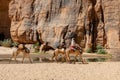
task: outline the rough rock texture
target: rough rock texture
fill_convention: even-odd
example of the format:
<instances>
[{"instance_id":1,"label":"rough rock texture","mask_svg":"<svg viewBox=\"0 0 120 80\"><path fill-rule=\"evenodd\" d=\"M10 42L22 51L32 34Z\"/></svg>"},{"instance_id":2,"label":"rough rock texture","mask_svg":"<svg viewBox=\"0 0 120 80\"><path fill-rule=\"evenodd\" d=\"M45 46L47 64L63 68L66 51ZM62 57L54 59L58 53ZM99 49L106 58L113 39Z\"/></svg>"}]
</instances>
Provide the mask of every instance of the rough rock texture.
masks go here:
<instances>
[{"instance_id":1,"label":"rough rock texture","mask_svg":"<svg viewBox=\"0 0 120 80\"><path fill-rule=\"evenodd\" d=\"M103 5L104 11L103 9L104 17L105 29L107 41L107 45L111 48L120 48L120 44L119 46L120 42L120 23L119 25L120 21L120 11L119 13L120 9L120 5L119 7L120 0L117 1L117 2L113 0L105 0L103 1Z\"/></svg>"},{"instance_id":2,"label":"rough rock texture","mask_svg":"<svg viewBox=\"0 0 120 80\"><path fill-rule=\"evenodd\" d=\"M86 49L90 47L94 48L95 46L100 44L101 45L107 48L120 48L120 31L119 26L120 21L119 8L119 0L117 2L114 0L11 0L9 7L9 16L11 20L11 31L10 29L11 35L13 40L22 43L33 43L37 41L43 42L44 41L50 42L51 47L56 47L57 44L58 46L61 42L65 41L68 47L70 45L70 41L73 36L78 44L79 44Z\"/></svg>"},{"instance_id":3,"label":"rough rock texture","mask_svg":"<svg viewBox=\"0 0 120 80\"><path fill-rule=\"evenodd\" d=\"M10 0L0 0L0 33L4 33L5 37L5 38L9 38L10 36L10 24L11 26L10 21L8 14L8 9L9 5L8 7Z\"/></svg>"}]
</instances>

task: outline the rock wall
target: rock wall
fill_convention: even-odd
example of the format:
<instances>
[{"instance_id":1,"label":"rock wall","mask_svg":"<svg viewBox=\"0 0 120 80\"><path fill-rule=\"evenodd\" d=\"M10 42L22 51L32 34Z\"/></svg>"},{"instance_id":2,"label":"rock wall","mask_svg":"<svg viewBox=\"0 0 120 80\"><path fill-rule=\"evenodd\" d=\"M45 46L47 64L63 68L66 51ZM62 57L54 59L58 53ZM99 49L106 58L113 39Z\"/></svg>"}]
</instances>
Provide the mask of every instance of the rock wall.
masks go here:
<instances>
[{"instance_id":1,"label":"rock wall","mask_svg":"<svg viewBox=\"0 0 120 80\"><path fill-rule=\"evenodd\" d=\"M110 48L120 48L120 5L119 7L120 0L117 1L113 0L103 0L103 5L104 11L103 9L104 15L105 30L107 39L107 44L109 47Z\"/></svg>"},{"instance_id":2,"label":"rock wall","mask_svg":"<svg viewBox=\"0 0 120 80\"><path fill-rule=\"evenodd\" d=\"M3 34L4 32L5 38L10 38L10 24L11 26L10 21L8 14L8 10L9 6L8 7L10 0L0 0L0 35L2 32Z\"/></svg>"},{"instance_id":3,"label":"rock wall","mask_svg":"<svg viewBox=\"0 0 120 80\"><path fill-rule=\"evenodd\" d=\"M11 0L10 4L9 5L9 16L11 20L11 31L10 29L11 35L13 40L22 43L33 43L37 41L44 42L49 42L52 47L55 47L64 41L67 45L67 48L70 44L71 38L74 37L76 42L86 49L89 48L95 48L95 46L100 44L101 45L107 48L120 48L119 41L120 43L120 31L119 26L120 21L119 10L119 0L117 2L114 0Z\"/></svg>"}]
</instances>

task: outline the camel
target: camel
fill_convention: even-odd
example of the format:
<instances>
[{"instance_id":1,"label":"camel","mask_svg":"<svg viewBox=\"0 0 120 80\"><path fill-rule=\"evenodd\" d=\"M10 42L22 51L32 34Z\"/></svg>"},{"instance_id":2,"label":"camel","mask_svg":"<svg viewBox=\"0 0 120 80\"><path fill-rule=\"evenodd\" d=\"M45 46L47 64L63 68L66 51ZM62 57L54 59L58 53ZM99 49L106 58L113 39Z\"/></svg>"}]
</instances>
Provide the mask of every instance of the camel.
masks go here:
<instances>
[{"instance_id":1,"label":"camel","mask_svg":"<svg viewBox=\"0 0 120 80\"><path fill-rule=\"evenodd\" d=\"M75 55L75 59L74 64L76 62L78 55L80 57L83 64L88 63L86 62L85 61L82 57L82 54L83 52L81 47L76 46L76 50L72 50L69 48L66 49L66 59L69 63L70 61L70 54L74 54Z\"/></svg>"},{"instance_id":2,"label":"camel","mask_svg":"<svg viewBox=\"0 0 120 80\"><path fill-rule=\"evenodd\" d=\"M48 45L47 41L46 43L41 44L39 51L40 52L46 51L45 50Z\"/></svg>"},{"instance_id":3,"label":"camel","mask_svg":"<svg viewBox=\"0 0 120 80\"><path fill-rule=\"evenodd\" d=\"M49 43L48 42L44 42L43 45L42 43L39 49L39 52L45 52L51 50L56 50L50 46L49 47Z\"/></svg>"},{"instance_id":4,"label":"camel","mask_svg":"<svg viewBox=\"0 0 120 80\"><path fill-rule=\"evenodd\" d=\"M64 56L63 58L62 56L62 60L63 62L64 58L66 59L65 49L64 48L58 49L59 48L55 49L52 57L52 62L55 57L55 61L57 61L57 58L59 54L65 55Z\"/></svg>"},{"instance_id":5,"label":"camel","mask_svg":"<svg viewBox=\"0 0 120 80\"><path fill-rule=\"evenodd\" d=\"M52 57L52 62L55 57L55 61L57 61L57 58L59 54L62 54L63 55L62 60L63 62L64 58L65 58L67 62L70 62L70 54L74 54L75 56L74 64L76 62L78 55L80 57L83 64L87 63L86 64L88 63L82 58L82 52L83 54L82 48L76 47L76 50L74 51L69 48L65 49L64 48L58 49L58 48L54 50L54 55Z\"/></svg>"},{"instance_id":6,"label":"camel","mask_svg":"<svg viewBox=\"0 0 120 80\"><path fill-rule=\"evenodd\" d=\"M18 63L18 61L16 59L19 54L22 53L23 55L22 64L23 62L25 57L28 57L31 64L32 62L30 56L30 50L27 48L22 44L18 45L18 49L17 47L13 47L12 50L12 57L10 59L9 64L14 56L15 61Z\"/></svg>"}]
</instances>

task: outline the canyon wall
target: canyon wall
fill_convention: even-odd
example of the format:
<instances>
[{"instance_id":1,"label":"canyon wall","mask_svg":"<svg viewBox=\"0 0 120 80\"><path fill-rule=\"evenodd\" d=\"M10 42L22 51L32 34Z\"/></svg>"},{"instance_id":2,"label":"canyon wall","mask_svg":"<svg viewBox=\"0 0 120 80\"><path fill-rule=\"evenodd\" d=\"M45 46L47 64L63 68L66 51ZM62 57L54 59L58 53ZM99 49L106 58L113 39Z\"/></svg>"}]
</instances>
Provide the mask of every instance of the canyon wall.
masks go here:
<instances>
[{"instance_id":1,"label":"canyon wall","mask_svg":"<svg viewBox=\"0 0 120 80\"><path fill-rule=\"evenodd\" d=\"M11 23L8 15L8 11L10 0L0 0L0 34L4 34L5 36L5 38L10 38L10 24L11 26L10 22Z\"/></svg>"},{"instance_id":2,"label":"canyon wall","mask_svg":"<svg viewBox=\"0 0 120 80\"><path fill-rule=\"evenodd\" d=\"M120 48L120 23L120 17L119 0L118 1L112 0L12 0L9 4L9 16L11 20L11 26L10 30L12 39L17 42L24 43L35 43L36 41L45 42L49 42L51 46L55 48L57 46L61 43L64 42L66 43L67 47L70 45L71 38L75 38L75 41L84 48L86 49L90 48L94 48L98 45L102 45L106 48Z\"/></svg>"},{"instance_id":3,"label":"canyon wall","mask_svg":"<svg viewBox=\"0 0 120 80\"><path fill-rule=\"evenodd\" d=\"M113 0L103 0L103 10L104 16L105 30L107 39L107 43L108 45L111 49L114 48L120 48L120 5L119 7L120 0L117 1Z\"/></svg>"}]
</instances>

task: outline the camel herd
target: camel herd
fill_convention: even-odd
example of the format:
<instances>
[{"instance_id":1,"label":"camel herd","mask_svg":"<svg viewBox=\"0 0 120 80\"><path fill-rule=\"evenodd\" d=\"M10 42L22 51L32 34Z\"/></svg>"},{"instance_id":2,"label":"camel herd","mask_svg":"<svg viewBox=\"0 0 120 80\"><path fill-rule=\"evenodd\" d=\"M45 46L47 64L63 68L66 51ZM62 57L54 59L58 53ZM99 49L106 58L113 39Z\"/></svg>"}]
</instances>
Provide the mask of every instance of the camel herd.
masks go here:
<instances>
[{"instance_id":1,"label":"camel herd","mask_svg":"<svg viewBox=\"0 0 120 80\"><path fill-rule=\"evenodd\" d=\"M81 60L83 64L88 63L85 61L86 60L82 58L82 54L83 52L82 48L78 47L77 46L75 51L74 51L69 48L63 49L65 48L58 48L54 49L54 52L52 58L52 62L55 58L55 61L57 61L57 58L59 54L62 54L63 55L62 59L64 59L68 62L70 62L70 54L76 55L75 56L75 58L74 62L76 62L78 55ZM22 64L24 61L24 59L25 57L29 58L30 63L32 63L30 56L30 48L29 50L26 46L25 48L25 45L21 44L19 45L17 46L19 47L13 47L12 50L12 57L10 59L9 64L11 61L13 57L14 59L14 60L18 63L16 59L16 58L21 52L23 55ZM40 48L40 52L44 51L44 50L46 46L46 44L42 44Z\"/></svg>"}]
</instances>

